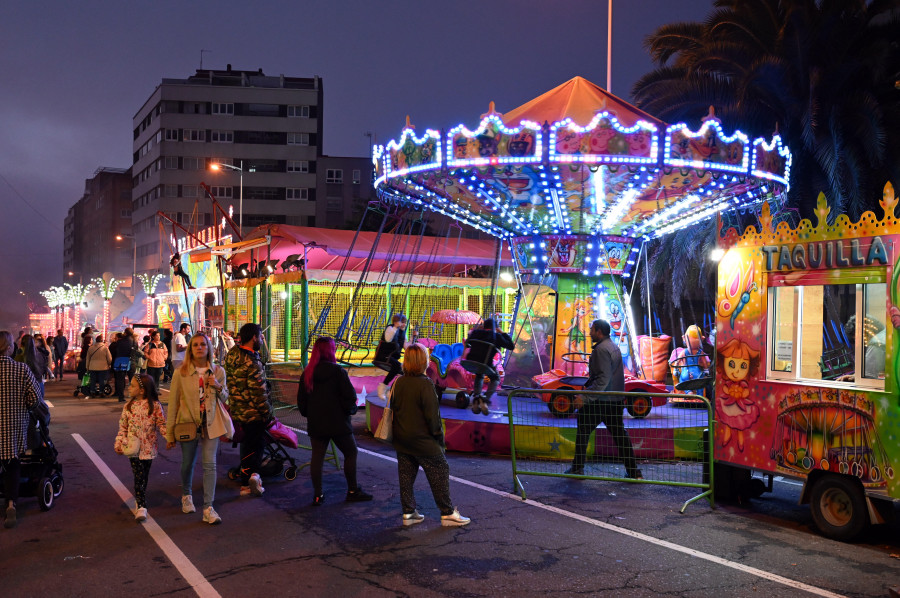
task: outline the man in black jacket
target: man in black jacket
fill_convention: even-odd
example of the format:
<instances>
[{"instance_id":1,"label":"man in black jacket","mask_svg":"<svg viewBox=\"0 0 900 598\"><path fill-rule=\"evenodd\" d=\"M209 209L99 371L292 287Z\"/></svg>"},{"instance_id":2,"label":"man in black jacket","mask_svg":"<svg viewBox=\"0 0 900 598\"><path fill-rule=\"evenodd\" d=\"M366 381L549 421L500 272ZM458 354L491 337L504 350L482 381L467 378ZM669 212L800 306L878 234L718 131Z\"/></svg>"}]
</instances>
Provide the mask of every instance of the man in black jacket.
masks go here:
<instances>
[{"instance_id":1,"label":"man in black jacket","mask_svg":"<svg viewBox=\"0 0 900 598\"><path fill-rule=\"evenodd\" d=\"M626 476L630 478L642 479L641 471L637 469L633 448L623 422L624 397L615 395L594 395L584 397L577 412L577 425L575 453L572 465L565 473L583 476L588 442L592 433L600 423L604 423L608 432L612 436L626 469ZM620 350L610 338L610 325L606 320L593 320L590 331L591 340L595 343L589 361L589 377L584 388L588 390L613 392L625 390L623 360Z\"/></svg>"},{"instance_id":2,"label":"man in black jacket","mask_svg":"<svg viewBox=\"0 0 900 598\"><path fill-rule=\"evenodd\" d=\"M63 377L64 363L69 344L67 338L65 337L62 329L57 329L57 335L52 339L52 343L54 351L54 357L53 372L57 381L62 381Z\"/></svg>"},{"instance_id":3,"label":"man in black jacket","mask_svg":"<svg viewBox=\"0 0 900 598\"><path fill-rule=\"evenodd\" d=\"M495 322L491 317L483 321L483 328L471 331L464 345L470 348L464 359L470 361L482 363L490 365L493 369L485 374L490 380L486 395L481 393L485 377L477 374L474 381L472 409L473 413L489 414L490 399L496 391L499 385L499 375L493 365L493 360L499 348L514 349L515 345L509 335L503 332L495 330ZM474 343L470 341L482 341Z\"/></svg>"}]
</instances>

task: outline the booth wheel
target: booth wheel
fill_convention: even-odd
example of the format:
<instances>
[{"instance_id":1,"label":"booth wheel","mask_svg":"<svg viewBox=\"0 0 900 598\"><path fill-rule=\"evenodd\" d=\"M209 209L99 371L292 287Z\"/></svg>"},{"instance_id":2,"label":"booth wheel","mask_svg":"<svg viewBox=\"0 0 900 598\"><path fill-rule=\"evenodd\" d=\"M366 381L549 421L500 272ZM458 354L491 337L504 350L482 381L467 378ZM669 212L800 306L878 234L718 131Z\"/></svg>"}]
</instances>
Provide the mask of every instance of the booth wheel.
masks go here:
<instances>
[{"instance_id":1,"label":"booth wheel","mask_svg":"<svg viewBox=\"0 0 900 598\"><path fill-rule=\"evenodd\" d=\"M643 396L639 396L632 399L625 405L628 412L632 417L641 419L647 417L652 408L652 402L649 397Z\"/></svg>"},{"instance_id":2,"label":"booth wheel","mask_svg":"<svg viewBox=\"0 0 900 598\"><path fill-rule=\"evenodd\" d=\"M235 467L231 468L228 469L227 475L228 479L234 481L238 479L240 475L239 469Z\"/></svg>"},{"instance_id":3,"label":"booth wheel","mask_svg":"<svg viewBox=\"0 0 900 598\"><path fill-rule=\"evenodd\" d=\"M40 479L37 486L37 496L39 500L39 505L41 510L46 511L50 510L53 506L55 497L53 484L50 479L45 477Z\"/></svg>"},{"instance_id":4,"label":"booth wheel","mask_svg":"<svg viewBox=\"0 0 900 598\"><path fill-rule=\"evenodd\" d=\"M842 541L849 541L859 535L867 526L869 521L867 507L862 486L858 481L847 476L830 474L821 477L814 483L811 494L811 507L813 519L819 529L825 536Z\"/></svg>"},{"instance_id":5,"label":"booth wheel","mask_svg":"<svg viewBox=\"0 0 900 598\"><path fill-rule=\"evenodd\" d=\"M111 396L113 393L113 389L111 385L107 383L107 384L104 385L103 390L103 395L109 397L107 396Z\"/></svg>"},{"instance_id":6,"label":"booth wheel","mask_svg":"<svg viewBox=\"0 0 900 598\"><path fill-rule=\"evenodd\" d=\"M470 403L469 397L465 391L459 391L456 395L455 399L456 401L456 406L461 409L464 409L468 407Z\"/></svg>"},{"instance_id":7,"label":"booth wheel","mask_svg":"<svg viewBox=\"0 0 900 598\"><path fill-rule=\"evenodd\" d=\"M284 472L284 476L286 480L291 481L297 478L297 471L296 467L291 466L287 468Z\"/></svg>"}]
</instances>

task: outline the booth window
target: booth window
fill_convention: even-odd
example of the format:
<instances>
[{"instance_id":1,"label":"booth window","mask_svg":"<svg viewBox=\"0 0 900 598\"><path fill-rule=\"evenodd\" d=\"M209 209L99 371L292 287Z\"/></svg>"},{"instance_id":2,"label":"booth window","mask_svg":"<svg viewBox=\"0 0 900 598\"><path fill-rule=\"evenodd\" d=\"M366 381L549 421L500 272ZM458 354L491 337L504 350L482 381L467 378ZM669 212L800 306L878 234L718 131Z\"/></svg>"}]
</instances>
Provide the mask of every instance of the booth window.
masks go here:
<instances>
[{"instance_id":1,"label":"booth window","mask_svg":"<svg viewBox=\"0 0 900 598\"><path fill-rule=\"evenodd\" d=\"M821 285L771 287L769 291L769 353L768 375L773 379L805 381L833 381L878 388L883 388L885 374L886 320L886 283L858 283Z\"/></svg>"}]
</instances>

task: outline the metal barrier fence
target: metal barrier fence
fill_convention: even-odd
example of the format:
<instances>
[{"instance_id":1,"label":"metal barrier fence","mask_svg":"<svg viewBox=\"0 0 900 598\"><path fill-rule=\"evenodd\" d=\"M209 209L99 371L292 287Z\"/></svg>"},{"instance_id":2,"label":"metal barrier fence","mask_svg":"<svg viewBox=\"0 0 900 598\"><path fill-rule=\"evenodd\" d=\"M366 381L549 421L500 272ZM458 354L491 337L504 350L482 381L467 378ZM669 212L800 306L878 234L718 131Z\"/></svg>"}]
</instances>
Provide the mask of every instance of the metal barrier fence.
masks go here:
<instances>
[{"instance_id":1,"label":"metal barrier fence","mask_svg":"<svg viewBox=\"0 0 900 598\"><path fill-rule=\"evenodd\" d=\"M704 397L693 395L608 392L573 390L514 389L508 394L508 405L513 481L523 499L527 496L518 476L529 475L617 481L699 488L704 491L683 504L681 513L693 502L705 497L714 507L712 453L709 439L714 437L714 409ZM593 404L565 413L550 409L554 395L577 395L581 397L626 396L626 402ZM623 412L637 397L655 403L643 417L624 416ZM698 399L697 407L678 407L664 403L670 397ZM631 467L639 471L626 471L629 447L633 451L635 462ZM622 426L623 418L627 418L627 428Z\"/></svg>"},{"instance_id":2,"label":"metal barrier fence","mask_svg":"<svg viewBox=\"0 0 900 598\"><path fill-rule=\"evenodd\" d=\"M299 412L296 399L299 379L275 377L266 377L270 384L270 396L272 400L276 418L284 424L297 430L306 431L306 418L302 417ZM326 456L326 462L332 462L337 469L341 468L335 445L331 441L330 446L330 455ZM298 442L298 448L311 450L311 446ZM297 469L302 469L310 463L306 462Z\"/></svg>"}]
</instances>

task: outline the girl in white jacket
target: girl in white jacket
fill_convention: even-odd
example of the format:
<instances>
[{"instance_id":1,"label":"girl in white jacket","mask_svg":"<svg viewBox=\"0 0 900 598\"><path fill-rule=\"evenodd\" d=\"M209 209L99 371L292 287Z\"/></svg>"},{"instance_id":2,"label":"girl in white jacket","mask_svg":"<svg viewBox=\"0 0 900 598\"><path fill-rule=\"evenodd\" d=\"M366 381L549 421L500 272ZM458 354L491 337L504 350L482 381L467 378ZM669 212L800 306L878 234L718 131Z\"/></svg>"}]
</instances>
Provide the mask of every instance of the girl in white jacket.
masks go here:
<instances>
[{"instance_id":1,"label":"girl in white jacket","mask_svg":"<svg viewBox=\"0 0 900 598\"><path fill-rule=\"evenodd\" d=\"M140 522L147 519L146 489L152 460L157 456L157 432L166 435L166 417L158 398L157 390L151 377L145 374L137 374L133 377L130 387L130 399L124 407L120 418L119 429L114 445L115 452L120 455L125 454L129 457L134 477L134 486L136 507L135 519Z\"/></svg>"}]
</instances>

